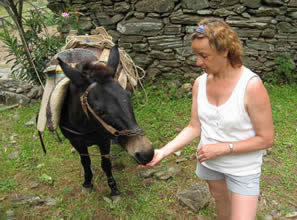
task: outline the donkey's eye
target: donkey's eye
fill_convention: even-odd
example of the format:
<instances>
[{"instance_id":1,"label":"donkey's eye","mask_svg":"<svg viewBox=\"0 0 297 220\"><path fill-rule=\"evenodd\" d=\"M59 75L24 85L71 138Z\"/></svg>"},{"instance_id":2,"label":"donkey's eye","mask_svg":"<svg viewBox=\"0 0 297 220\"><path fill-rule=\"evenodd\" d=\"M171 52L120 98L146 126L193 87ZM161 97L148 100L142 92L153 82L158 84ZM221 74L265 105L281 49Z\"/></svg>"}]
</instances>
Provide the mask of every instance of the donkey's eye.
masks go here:
<instances>
[{"instance_id":1,"label":"donkey's eye","mask_svg":"<svg viewBox=\"0 0 297 220\"><path fill-rule=\"evenodd\" d=\"M97 111L98 115L103 116L105 115L105 112L103 110L99 110Z\"/></svg>"},{"instance_id":2,"label":"donkey's eye","mask_svg":"<svg viewBox=\"0 0 297 220\"><path fill-rule=\"evenodd\" d=\"M131 97L131 92L130 91L126 91L128 96Z\"/></svg>"}]
</instances>

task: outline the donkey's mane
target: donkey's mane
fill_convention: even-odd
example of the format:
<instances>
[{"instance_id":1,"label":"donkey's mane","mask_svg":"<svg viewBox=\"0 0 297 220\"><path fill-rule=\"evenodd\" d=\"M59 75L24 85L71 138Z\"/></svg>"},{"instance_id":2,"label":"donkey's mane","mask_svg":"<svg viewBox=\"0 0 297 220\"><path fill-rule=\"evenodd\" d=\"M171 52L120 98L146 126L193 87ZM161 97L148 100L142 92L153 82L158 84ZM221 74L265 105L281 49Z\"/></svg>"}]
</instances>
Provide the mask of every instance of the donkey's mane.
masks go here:
<instances>
[{"instance_id":1,"label":"donkey's mane","mask_svg":"<svg viewBox=\"0 0 297 220\"><path fill-rule=\"evenodd\" d=\"M89 62L87 62L81 64L81 72L87 76L97 81L104 82L109 80L113 78L114 74L113 70L111 67L101 64Z\"/></svg>"}]
</instances>

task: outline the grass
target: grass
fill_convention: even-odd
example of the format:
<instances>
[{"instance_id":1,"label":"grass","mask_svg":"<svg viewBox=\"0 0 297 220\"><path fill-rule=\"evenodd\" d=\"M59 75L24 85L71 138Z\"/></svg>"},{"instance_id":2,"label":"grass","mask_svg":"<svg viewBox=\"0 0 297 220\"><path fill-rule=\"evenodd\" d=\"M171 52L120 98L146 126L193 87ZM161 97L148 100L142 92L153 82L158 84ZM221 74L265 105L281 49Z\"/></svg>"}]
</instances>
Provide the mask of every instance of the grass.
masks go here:
<instances>
[{"instance_id":1,"label":"grass","mask_svg":"<svg viewBox=\"0 0 297 220\"><path fill-rule=\"evenodd\" d=\"M26 11L30 10L34 8L34 6L39 8L42 7L46 6L47 5L47 1L45 0L32 0L34 1L30 0L32 1L24 1L23 8L23 12L28 12ZM0 6L0 17L4 16L8 16L8 14L6 10L3 6Z\"/></svg>"},{"instance_id":2,"label":"grass","mask_svg":"<svg viewBox=\"0 0 297 220\"><path fill-rule=\"evenodd\" d=\"M263 179L261 187L263 188L267 200L276 200L280 202L281 212L286 213L290 207L294 206L296 207L297 196L296 192L297 182L296 158L297 152L297 103L296 99L297 91L297 86L295 85L291 87L287 86L276 87L278 86L268 86L270 96L272 105L273 117L276 134L275 135L275 143L271 152L267 157L272 159L268 163L264 163L263 170Z\"/></svg>"},{"instance_id":3,"label":"grass","mask_svg":"<svg viewBox=\"0 0 297 220\"><path fill-rule=\"evenodd\" d=\"M118 156L113 159L113 173L121 193L121 202L113 203L109 198L110 189L107 185L105 176L100 166L100 160L96 147L90 147L91 156L94 173L94 190L90 193L81 193L81 186L83 179L83 174L78 155L71 152L71 146L64 137L62 145L58 143L54 135L47 131L44 132L44 139L48 152L46 156L43 153L34 127L24 127L25 123L31 120L32 116L38 113L39 104L31 106L26 106L0 113L0 176L5 178L0 179L0 220L5 215L6 211L11 210L15 213L16 218L27 218L32 219L41 217L45 219L56 218L85 219L111 219L115 218L126 219L195 219L198 215L213 219L215 211L213 204L198 213L194 213L179 203L176 198L176 193L189 188L196 183L206 184L195 176L194 172L196 160L188 161L178 164L182 169L181 173L167 181L161 181L154 178L143 179L139 174L143 170L138 168L134 161L118 146L114 145L111 152ZM261 203L265 200L267 205L261 205L258 211L258 219L262 219L266 215L279 208L283 216L287 213L296 205L296 179L297 111L297 86L286 86L278 87L267 85L271 100L276 134L275 145L265 158L261 180ZM143 92L134 93L134 110L138 122L153 143L155 148L160 148L171 139L187 124L190 115L191 99L186 97L178 98L175 89L169 89L162 85L148 85L146 89L148 96L148 101L144 106L139 104L144 100ZM13 204L10 199L15 194L33 194L42 198L54 198L58 202L53 206L40 206L18 205ZM195 152L198 139L181 151L184 156L190 156ZM160 164L164 168L175 165L175 156L171 155ZM15 151L19 151L19 157L9 160L8 155Z\"/></svg>"}]
</instances>

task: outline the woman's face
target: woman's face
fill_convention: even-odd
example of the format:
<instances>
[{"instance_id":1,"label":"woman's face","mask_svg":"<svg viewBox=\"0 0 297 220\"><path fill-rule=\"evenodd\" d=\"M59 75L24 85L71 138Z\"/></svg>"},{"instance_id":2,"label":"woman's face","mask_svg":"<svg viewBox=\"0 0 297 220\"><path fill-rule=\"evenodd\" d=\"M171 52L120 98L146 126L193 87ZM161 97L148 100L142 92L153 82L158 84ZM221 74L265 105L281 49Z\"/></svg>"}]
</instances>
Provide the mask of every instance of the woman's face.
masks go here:
<instances>
[{"instance_id":1,"label":"woman's face","mask_svg":"<svg viewBox=\"0 0 297 220\"><path fill-rule=\"evenodd\" d=\"M219 53L214 49L210 47L208 38L198 38L200 39L196 39L192 40L192 47L193 51L195 54L197 59L196 61L196 65L202 68L204 72L208 73L209 74L217 74L224 68L228 61L227 57L228 51Z\"/></svg>"}]
</instances>

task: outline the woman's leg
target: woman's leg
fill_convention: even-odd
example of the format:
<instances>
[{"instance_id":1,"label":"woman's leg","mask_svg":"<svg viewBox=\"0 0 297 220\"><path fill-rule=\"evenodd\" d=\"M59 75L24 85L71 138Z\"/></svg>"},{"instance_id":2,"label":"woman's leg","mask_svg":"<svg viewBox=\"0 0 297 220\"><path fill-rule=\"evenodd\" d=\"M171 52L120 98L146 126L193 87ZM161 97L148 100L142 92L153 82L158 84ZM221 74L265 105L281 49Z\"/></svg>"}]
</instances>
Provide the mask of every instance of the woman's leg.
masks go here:
<instances>
[{"instance_id":1,"label":"woman's leg","mask_svg":"<svg viewBox=\"0 0 297 220\"><path fill-rule=\"evenodd\" d=\"M214 197L216 206L216 211L218 218L218 220L230 220L231 212L231 193L227 188L225 180L207 180L208 186L209 186L209 190L212 196Z\"/></svg>"},{"instance_id":2,"label":"woman's leg","mask_svg":"<svg viewBox=\"0 0 297 220\"><path fill-rule=\"evenodd\" d=\"M232 198L231 201L231 220L254 220L256 216L257 206L258 200L258 196L242 195L236 193L232 193L231 198Z\"/></svg>"}]
</instances>

